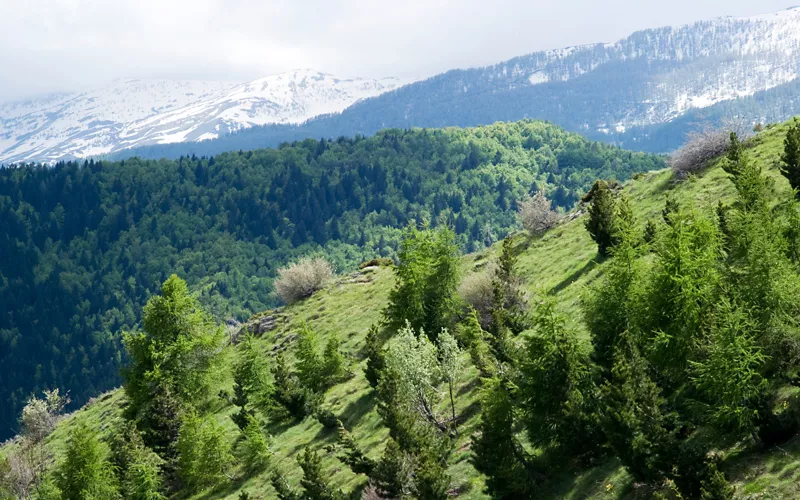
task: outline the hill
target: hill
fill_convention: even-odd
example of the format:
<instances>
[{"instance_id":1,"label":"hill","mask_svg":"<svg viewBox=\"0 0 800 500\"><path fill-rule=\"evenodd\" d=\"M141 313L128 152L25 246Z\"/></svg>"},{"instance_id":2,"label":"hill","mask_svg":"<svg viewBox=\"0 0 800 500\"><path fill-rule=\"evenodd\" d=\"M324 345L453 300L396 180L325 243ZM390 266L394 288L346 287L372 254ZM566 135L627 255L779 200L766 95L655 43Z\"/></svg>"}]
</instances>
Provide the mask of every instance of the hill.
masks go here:
<instances>
[{"instance_id":1,"label":"hill","mask_svg":"<svg viewBox=\"0 0 800 500\"><path fill-rule=\"evenodd\" d=\"M343 273L373 255L393 257L401 230L411 219L452 222L465 251L480 248L517 226L512 207L527 194L541 189L562 209L570 208L596 177L629 178L633 173L663 168L663 159L589 141L542 122L524 122L467 129L384 131L371 138L309 140L269 150L228 153L209 158L181 158L175 161L87 162L0 169L0 301L4 306L0 321L0 425L0 437L11 435L21 406L30 394L55 385L69 391L76 406L119 383L118 370L123 360L118 334L140 322L143 303L171 273L178 272L201 296L202 303L220 320L240 321L278 302L271 288L275 270L300 255L323 251Z\"/></svg>"},{"instance_id":2,"label":"hill","mask_svg":"<svg viewBox=\"0 0 800 500\"><path fill-rule=\"evenodd\" d=\"M355 363L353 377L332 387L324 395L324 406L338 417L370 458L379 458L388 432L377 411L378 399L363 374L366 337L370 326L379 321L395 284L395 275L390 268L372 266L340 277L333 285L296 304L254 315L247 324L258 333L257 350L274 363L274 352L293 352L298 341L297 333L306 323L323 338L340 337L344 354ZM585 214L534 238L519 233L511 239L524 289L534 297L554 296L558 309L568 315L567 324L582 345L592 339L580 313L589 293L609 274L615 261L601 258L584 226ZM719 467L736 488L737 498L753 495L787 498L796 496L798 440L794 439L780 446L761 448L744 438L730 442L718 437ZM642 229L646 221L660 219L667 200L674 200L679 206L712 209L721 201L731 203L737 194L720 160L703 172L677 183L671 171L650 172L627 183L622 190ZM322 470L329 485L349 491L365 481L364 476L354 474L336 457L343 453L335 432L309 417L295 423L270 423L272 466L295 486L303 473L294 461L306 445L320 453ZM616 458L604 458L598 463L580 466L570 461L539 486L536 498L623 498L653 495L649 486L638 484ZM485 498L485 478L474 469L474 436L481 418L477 367L465 359L465 368L457 378L455 391L460 425L449 459L450 492L464 498ZM121 414L124 397L119 389L102 397L62 421L47 441L50 451L57 454L63 449L66 435L80 423L87 423L102 435L108 435ZM773 181L772 202L791 197L791 189L776 167L789 123L767 129L748 144L747 156L763 168L767 177ZM244 490L254 498L275 498L267 474L246 475L216 491L199 493L198 498L236 498ZM206 409L225 430L226 439L233 443L238 431L229 417L236 409L224 399L212 398ZM488 262L500 254L499 245L463 257L459 266L467 277L482 272ZM229 369L210 392L232 391L233 380ZM786 406L795 400L794 389L787 387L781 399ZM225 349L225 363L230 368L232 349Z\"/></svg>"},{"instance_id":3,"label":"hill","mask_svg":"<svg viewBox=\"0 0 800 500\"><path fill-rule=\"evenodd\" d=\"M299 125L258 127L203 143L162 145L120 152L116 158L135 155L149 158L174 157L187 154L208 155L224 151L258 148L306 138L370 135L383 128L467 126L531 118L547 120L593 139L609 142L630 149L655 152L670 152L684 143L687 132L706 122L715 124L728 117L741 117L748 125L782 121L800 112L800 104L797 100L800 9L789 10L743 19L728 17L681 26L641 30L622 40L527 54L487 67L452 70L355 104L338 114L320 117Z\"/></svg>"}]
</instances>

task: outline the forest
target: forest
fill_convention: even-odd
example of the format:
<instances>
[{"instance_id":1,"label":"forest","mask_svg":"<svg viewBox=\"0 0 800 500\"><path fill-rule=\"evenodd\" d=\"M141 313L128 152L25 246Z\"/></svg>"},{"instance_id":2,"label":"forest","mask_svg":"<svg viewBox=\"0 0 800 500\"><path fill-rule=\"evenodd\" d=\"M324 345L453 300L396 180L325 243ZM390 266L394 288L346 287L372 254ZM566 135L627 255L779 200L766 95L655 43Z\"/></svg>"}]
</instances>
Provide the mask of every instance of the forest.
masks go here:
<instances>
[{"instance_id":1,"label":"forest","mask_svg":"<svg viewBox=\"0 0 800 500\"><path fill-rule=\"evenodd\" d=\"M664 168L662 157L629 152L587 140L544 122L525 121L467 129L422 130L388 130L368 138L309 140L256 151L226 153L207 158L183 157L173 161L131 159L117 162L95 161L58 163L54 165L18 165L0 169L0 398L0 439L14 434L19 413L29 396L54 386L69 391L72 409L121 382L117 372L126 358L119 333L140 324L144 303L172 273L179 275L215 319L233 323L279 303L271 285L277 268L302 255L324 253L337 271L344 272L375 256L396 257L403 227L413 220L453 226L458 247L465 251L480 249L518 227L514 214L517 202L538 191L546 192L556 209L570 209L596 178L628 179L634 173Z\"/></svg>"}]
</instances>

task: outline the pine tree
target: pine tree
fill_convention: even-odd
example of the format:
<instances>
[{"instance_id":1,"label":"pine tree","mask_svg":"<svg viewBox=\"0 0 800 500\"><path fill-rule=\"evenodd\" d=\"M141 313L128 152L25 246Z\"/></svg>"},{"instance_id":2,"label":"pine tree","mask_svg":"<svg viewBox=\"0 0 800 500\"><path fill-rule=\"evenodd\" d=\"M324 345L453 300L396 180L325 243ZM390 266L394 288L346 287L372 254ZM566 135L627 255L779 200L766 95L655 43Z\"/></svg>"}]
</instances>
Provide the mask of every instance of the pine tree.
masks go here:
<instances>
[{"instance_id":1,"label":"pine tree","mask_svg":"<svg viewBox=\"0 0 800 500\"><path fill-rule=\"evenodd\" d=\"M358 474L363 474L371 476L376 466L376 462L368 457L358 446L352 435L344 426L340 421L339 423L338 434L340 443L344 451L344 455L338 457L342 462L349 466L353 473Z\"/></svg>"},{"instance_id":2,"label":"pine tree","mask_svg":"<svg viewBox=\"0 0 800 500\"><path fill-rule=\"evenodd\" d=\"M308 412L308 391L302 387L295 374L291 372L286 361L283 353L279 352L276 356L272 371L274 386L271 397L270 411L273 416L279 419L285 418L287 415L297 419L302 419Z\"/></svg>"},{"instance_id":3,"label":"pine tree","mask_svg":"<svg viewBox=\"0 0 800 500\"><path fill-rule=\"evenodd\" d=\"M69 433L65 454L55 472L55 482L64 500L112 499L119 498L118 484L108 457L107 449L84 423L81 423Z\"/></svg>"},{"instance_id":4,"label":"pine tree","mask_svg":"<svg viewBox=\"0 0 800 500\"><path fill-rule=\"evenodd\" d=\"M410 495L413 488L414 460L412 456L401 448L391 436L386 443L383 455L376 465L372 475L370 476L371 480L375 485L382 497L387 498L403 498Z\"/></svg>"},{"instance_id":5,"label":"pine tree","mask_svg":"<svg viewBox=\"0 0 800 500\"><path fill-rule=\"evenodd\" d=\"M228 479L228 470L233 462L233 457L223 429L215 421L200 416L193 412L184 417L177 445L178 453L178 470L181 478L189 491L196 491L217 485Z\"/></svg>"},{"instance_id":6,"label":"pine tree","mask_svg":"<svg viewBox=\"0 0 800 500\"><path fill-rule=\"evenodd\" d=\"M800 190L800 120L795 119L789 129L784 141L784 151L781 157L781 166L780 171L789 181L792 188L796 191Z\"/></svg>"},{"instance_id":7,"label":"pine tree","mask_svg":"<svg viewBox=\"0 0 800 500\"><path fill-rule=\"evenodd\" d=\"M276 493L278 500L304 500L302 496L288 484L284 476L274 469L269 479Z\"/></svg>"},{"instance_id":8,"label":"pine tree","mask_svg":"<svg viewBox=\"0 0 800 500\"><path fill-rule=\"evenodd\" d=\"M591 197L591 203L588 213L588 218L585 223L585 227L598 246L598 251L600 255L605 256L609 254L609 249L614 245L614 235L615 201L614 196L606 182L598 179L589 193Z\"/></svg>"},{"instance_id":9,"label":"pine tree","mask_svg":"<svg viewBox=\"0 0 800 500\"><path fill-rule=\"evenodd\" d=\"M369 330L365 342L365 346L367 361L366 366L364 369L365 376L371 387L376 388L379 382L380 374L385 364L383 349L383 343L381 342L379 330L377 325L372 325Z\"/></svg>"},{"instance_id":10,"label":"pine tree","mask_svg":"<svg viewBox=\"0 0 800 500\"><path fill-rule=\"evenodd\" d=\"M304 499L311 500L343 500L344 496L338 491L331 489L326 478L323 474L321 466L321 458L307 446L302 456L298 457L298 461L303 471L303 477L301 480L301 485L304 491Z\"/></svg>"},{"instance_id":11,"label":"pine tree","mask_svg":"<svg viewBox=\"0 0 800 500\"><path fill-rule=\"evenodd\" d=\"M324 386L329 387L343 380L346 375L345 359L340 350L341 342L336 335L332 335L327 342L323 352L322 363L324 378Z\"/></svg>"},{"instance_id":12,"label":"pine tree","mask_svg":"<svg viewBox=\"0 0 800 500\"><path fill-rule=\"evenodd\" d=\"M318 353L318 341L316 333L304 322L299 333L296 350L297 365L297 375L299 380L303 386L313 392L318 392L322 391L325 385L325 374L323 361Z\"/></svg>"},{"instance_id":13,"label":"pine tree","mask_svg":"<svg viewBox=\"0 0 800 500\"><path fill-rule=\"evenodd\" d=\"M247 422L242 432L241 440L238 444L238 455L248 472L253 473L263 471L270 465L271 455L266 437L257 418L252 415L248 417Z\"/></svg>"},{"instance_id":14,"label":"pine tree","mask_svg":"<svg viewBox=\"0 0 800 500\"><path fill-rule=\"evenodd\" d=\"M478 432L472 439L473 462L477 470L486 475L486 491L494 498L502 499L533 498L535 482L530 466L530 461L525 451L515 437L514 406L514 394L517 388L507 380L493 378L486 381L481 392L481 412Z\"/></svg>"}]
</instances>

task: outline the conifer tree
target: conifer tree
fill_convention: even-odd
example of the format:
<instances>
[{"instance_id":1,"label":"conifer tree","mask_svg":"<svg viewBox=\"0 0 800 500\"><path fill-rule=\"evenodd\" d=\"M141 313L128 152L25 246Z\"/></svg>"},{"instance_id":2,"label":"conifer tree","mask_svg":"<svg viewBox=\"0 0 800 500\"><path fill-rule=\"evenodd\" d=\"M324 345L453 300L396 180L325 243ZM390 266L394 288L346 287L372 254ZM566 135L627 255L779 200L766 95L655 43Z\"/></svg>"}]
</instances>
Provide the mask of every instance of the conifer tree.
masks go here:
<instances>
[{"instance_id":1,"label":"conifer tree","mask_svg":"<svg viewBox=\"0 0 800 500\"><path fill-rule=\"evenodd\" d=\"M226 440L225 432L214 420L199 416L195 411L184 416L177 444L178 453L178 469L181 479L190 491L196 491L217 485L228 479L228 468L234 463L230 445Z\"/></svg>"},{"instance_id":2,"label":"conifer tree","mask_svg":"<svg viewBox=\"0 0 800 500\"><path fill-rule=\"evenodd\" d=\"M272 375L274 383L274 388L272 392L270 410L273 416L280 419L286 417L287 415L297 419L302 419L308 412L308 391L302 387L296 375L292 373L287 363L283 353L279 352L276 356L274 365L272 367Z\"/></svg>"},{"instance_id":3,"label":"conifer tree","mask_svg":"<svg viewBox=\"0 0 800 500\"><path fill-rule=\"evenodd\" d=\"M533 498L535 482L526 452L515 436L514 407L514 394L517 388L507 380L495 378L486 381L481 391L481 413L478 431L472 440L473 462L477 470L486 475L486 491L494 498L511 500L518 498Z\"/></svg>"},{"instance_id":4,"label":"conifer tree","mask_svg":"<svg viewBox=\"0 0 800 500\"><path fill-rule=\"evenodd\" d=\"M784 151L781 157L781 166L780 171L789 181L792 188L796 191L800 190L800 120L795 119L790 126L784 141Z\"/></svg>"},{"instance_id":5,"label":"conifer tree","mask_svg":"<svg viewBox=\"0 0 800 500\"><path fill-rule=\"evenodd\" d=\"M378 386L380 374L385 364L384 358L383 347L377 325L372 325L369 330L365 342L365 347L367 360L366 367L364 368L365 378L374 389Z\"/></svg>"},{"instance_id":6,"label":"conifer tree","mask_svg":"<svg viewBox=\"0 0 800 500\"><path fill-rule=\"evenodd\" d=\"M591 204L588 211L588 218L585 223L586 228L589 233L598 246L598 251L600 255L605 256L609 254L609 249L614 245L614 231L615 201L614 196L606 182L601 180L597 180L590 192L591 198Z\"/></svg>"},{"instance_id":7,"label":"conifer tree","mask_svg":"<svg viewBox=\"0 0 800 500\"><path fill-rule=\"evenodd\" d=\"M60 492L62 499L67 500L112 499L120 497L117 481L108 458L108 453L107 449L85 423L81 423L69 433L65 454L55 472L55 483Z\"/></svg>"},{"instance_id":8,"label":"conifer tree","mask_svg":"<svg viewBox=\"0 0 800 500\"><path fill-rule=\"evenodd\" d=\"M296 351L297 365L297 375L301 384L312 392L320 392L324 387L325 377L323 361L318 352L318 339L316 334L305 322L301 328L298 337Z\"/></svg>"},{"instance_id":9,"label":"conifer tree","mask_svg":"<svg viewBox=\"0 0 800 500\"><path fill-rule=\"evenodd\" d=\"M266 437L257 418L253 415L249 415L240 440L238 444L238 455L248 472L253 473L265 470L269 465L271 458L271 454Z\"/></svg>"},{"instance_id":10,"label":"conifer tree","mask_svg":"<svg viewBox=\"0 0 800 500\"><path fill-rule=\"evenodd\" d=\"M306 447L304 453L297 459L303 471L303 477L300 482L304 492L303 498L307 500L343 500L344 496L341 492L334 490L328 485L328 481L323 474L321 466L321 459L317 453Z\"/></svg>"}]
</instances>

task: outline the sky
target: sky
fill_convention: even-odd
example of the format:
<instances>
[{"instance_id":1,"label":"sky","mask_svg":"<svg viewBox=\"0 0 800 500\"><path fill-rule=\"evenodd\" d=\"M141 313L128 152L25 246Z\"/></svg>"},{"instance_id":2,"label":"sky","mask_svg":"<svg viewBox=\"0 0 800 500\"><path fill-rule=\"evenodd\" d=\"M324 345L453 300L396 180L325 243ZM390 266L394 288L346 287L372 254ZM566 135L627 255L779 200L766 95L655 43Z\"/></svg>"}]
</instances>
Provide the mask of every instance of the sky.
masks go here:
<instances>
[{"instance_id":1,"label":"sky","mask_svg":"<svg viewBox=\"0 0 800 500\"><path fill-rule=\"evenodd\" d=\"M639 29L688 23L727 15L746 16L785 9L799 0L544 0L207 0L0 0L0 103L53 92L81 90L109 83L115 79L153 78L245 81L298 68L309 68L341 76L421 78L456 68L482 66L536 51L597 42L613 42Z\"/></svg>"}]
</instances>

